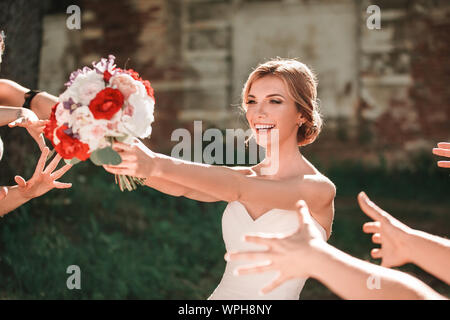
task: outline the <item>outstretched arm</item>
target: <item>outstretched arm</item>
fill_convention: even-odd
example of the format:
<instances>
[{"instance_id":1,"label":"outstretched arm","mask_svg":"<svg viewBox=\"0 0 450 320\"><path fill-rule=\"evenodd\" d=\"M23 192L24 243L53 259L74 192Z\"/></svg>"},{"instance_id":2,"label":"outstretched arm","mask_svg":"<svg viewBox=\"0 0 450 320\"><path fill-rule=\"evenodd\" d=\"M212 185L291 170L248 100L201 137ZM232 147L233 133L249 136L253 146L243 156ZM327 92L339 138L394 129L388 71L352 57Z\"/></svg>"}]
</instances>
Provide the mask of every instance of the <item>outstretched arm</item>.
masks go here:
<instances>
[{"instance_id":1,"label":"outstretched arm","mask_svg":"<svg viewBox=\"0 0 450 320\"><path fill-rule=\"evenodd\" d=\"M257 265L251 265L238 268L235 272L239 275L250 274L272 271L277 271L279 275L274 281L262 289L262 294L268 293L289 279L298 278L312 277L320 281L342 298L349 299L445 299L422 282L415 278L402 272L378 266L353 257L341 251L326 243L312 221L310 213L304 201L297 202L298 209L299 225L298 231L290 235L260 235L246 236L245 241L264 246L268 249L264 251L226 253L225 259L229 261L240 260L256 260L265 262Z\"/></svg>"},{"instance_id":2,"label":"outstretched arm","mask_svg":"<svg viewBox=\"0 0 450 320\"><path fill-rule=\"evenodd\" d=\"M25 101L24 94L30 90L13 81L4 79L0 79L0 105L16 107L21 107ZM41 92L32 99L31 104L31 110L37 115L39 119L47 119L50 117L51 111L52 106L58 102L58 98L52 95L45 92Z\"/></svg>"},{"instance_id":3,"label":"outstretched arm","mask_svg":"<svg viewBox=\"0 0 450 320\"><path fill-rule=\"evenodd\" d=\"M406 263L413 263L449 284L450 284L450 240L435 236L422 231L412 229L395 218L380 208L368 198L366 194L362 192L358 196L359 204L361 208L375 222L367 222L363 227L364 232L369 233L373 233L372 241L377 244L381 244L381 248L373 249L371 253L373 258L382 258L382 266L389 267L401 266Z\"/></svg>"},{"instance_id":4,"label":"outstretched arm","mask_svg":"<svg viewBox=\"0 0 450 320\"><path fill-rule=\"evenodd\" d=\"M322 212L323 208L331 206L335 193L334 186L328 181L306 177L302 179L296 178L280 181L264 179L253 176L245 175L231 168L224 166L217 166L181 160L157 153L152 152L141 143L135 144L130 146L122 143L115 143L113 147L122 157L122 163L116 166L104 166L107 171L116 174L123 174L143 178L150 178L155 177L188 187L223 201L230 202L237 200L243 202L259 202L263 206L288 210L295 210L295 199L302 199L316 206L310 209L314 212Z\"/></svg>"},{"instance_id":5,"label":"outstretched arm","mask_svg":"<svg viewBox=\"0 0 450 320\"><path fill-rule=\"evenodd\" d=\"M180 197L182 196L191 199L204 202L216 202L220 200L209 195L184 186L164 179L153 177L151 177L146 179L145 183L146 185L159 191L173 196Z\"/></svg>"}]
</instances>

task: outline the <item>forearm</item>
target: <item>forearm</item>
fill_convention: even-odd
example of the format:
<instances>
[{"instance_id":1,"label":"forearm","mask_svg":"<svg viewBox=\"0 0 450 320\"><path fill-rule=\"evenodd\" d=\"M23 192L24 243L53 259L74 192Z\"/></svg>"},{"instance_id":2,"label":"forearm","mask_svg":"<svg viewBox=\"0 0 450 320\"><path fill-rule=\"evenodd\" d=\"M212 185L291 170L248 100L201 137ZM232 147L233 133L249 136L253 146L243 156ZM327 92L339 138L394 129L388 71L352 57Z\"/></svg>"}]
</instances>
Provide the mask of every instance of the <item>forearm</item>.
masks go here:
<instances>
[{"instance_id":1,"label":"forearm","mask_svg":"<svg viewBox=\"0 0 450 320\"><path fill-rule=\"evenodd\" d=\"M218 201L218 199L208 195L184 186L159 178L153 177L149 177L151 178L147 178L145 183L147 186L157 190L163 193L177 197L181 197L182 196L191 199L199 201L207 202L211 202Z\"/></svg>"},{"instance_id":2,"label":"forearm","mask_svg":"<svg viewBox=\"0 0 450 320\"><path fill-rule=\"evenodd\" d=\"M27 198L23 196L22 195L19 191L17 186L11 186L13 187L8 187L8 192L6 196L3 200L0 200L0 216L3 216L8 213L12 211L30 200L31 200L31 198Z\"/></svg>"},{"instance_id":3,"label":"forearm","mask_svg":"<svg viewBox=\"0 0 450 320\"><path fill-rule=\"evenodd\" d=\"M0 106L0 126L3 126L8 124L23 116L24 116L24 109L22 108Z\"/></svg>"},{"instance_id":4,"label":"forearm","mask_svg":"<svg viewBox=\"0 0 450 320\"><path fill-rule=\"evenodd\" d=\"M13 81L5 79L0 79L0 105L20 107L24 104L25 99L24 98L24 94L30 90L24 87Z\"/></svg>"},{"instance_id":5,"label":"forearm","mask_svg":"<svg viewBox=\"0 0 450 320\"><path fill-rule=\"evenodd\" d=\"M24 94L30 90L22 86L15 82L8 80L4 79L0 79L0 105L3 105L15 107L20 107L24 104L25 100ZM39 119L44 120L49 118L51 113L51 109L54 104L58 102L58 98L52 95L45 92L41 92L34 97L31 102L30 106L32 111L37 115Z\"/></svg>"},{"instance_id":6,"label":"forearm","mask_svg":"<svg viewBox=\"0 0 450 320\"><path fill-rule=\"evenodd\" d=\"M372 299L376 300L397 299L442 299L444 298L419 280L403 272L382 267L369 263L353 257L325 243L315 254L315 267L311 276L320 281L342 298L349 299Z\"/></svg>"},{"instance_id":7,"label":"forearm","mask_svg":"<svg viewBox=\"0 0 450 320\"><path fill-rule=\"evenodd\" d=\"M407 246L405 249L410 261L430 273L449 284L450 284L450 240L429 234L425 232L417 230L413 230L406 236L408 237L406 242Z\"/></svg>"},{"instance_id":8,"label":"forearm","mask_svg":"<svg viewBox=\"0 0 450 320\"><path fill-rule=\"evenodd\" d=\"M35 96L31 102L31 110L37 115L39 119L44 120L49 119L50 117L52 107L58 102L58 98L46 92L42 92Z\"/></svg>"},{"instance_id":9,"label":"forearm","mask_svg":"<svg viewBox=\"0 0 450 320\"><path fill-rule=\"evenodd\" d=\"M153 175L158 178L164 179L200 192L218 200L230 202L236 200L238 196L238 187L241 174L229 168L222 166L214 166L206 164L196 163L182 160L170 157L160 154L156 154L156 169Z\"/></svg>"}]
</instances>

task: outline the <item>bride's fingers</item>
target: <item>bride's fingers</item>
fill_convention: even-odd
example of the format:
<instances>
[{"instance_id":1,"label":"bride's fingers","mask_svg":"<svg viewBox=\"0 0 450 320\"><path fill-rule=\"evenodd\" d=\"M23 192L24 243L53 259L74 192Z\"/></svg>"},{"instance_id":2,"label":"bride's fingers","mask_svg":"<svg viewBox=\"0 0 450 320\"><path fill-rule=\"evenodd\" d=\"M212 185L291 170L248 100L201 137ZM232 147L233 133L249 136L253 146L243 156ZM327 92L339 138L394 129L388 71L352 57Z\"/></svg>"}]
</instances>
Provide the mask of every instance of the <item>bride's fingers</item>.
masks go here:
<instances>
[{"instance_id":1,"label":"bride's fingers","mask_svg":"<svg viewBox=\"0 0 450 320\"><path fill-rule=\"evenodd\" d=\"M132 149L133 148L129 145L125 144L121 142L113 142L112 148L116 151L118 150L131 151Z\"/></svg>"},{"instance_id":2,"label":"bride's fingers","mask_svg":"<svg viewBox=\"0 0 450 320\"><path fill-rule=\"evenodd\" d=\"M260 292L260 294L266 294L273 290L285 282L287 279L280 274L275 280L268 285L263 288Z\"/></svg>"},{"instance_id":3,"label":"bride's fingers","mask_svg":"<svg viewBox=\"0 0 450 320\"><path fill-rule=\"evenodd\" d=\"M363 225L363 231L366 233L375 233L380 231L381 226L380 222L376 221L377 222L368 222Z\"/></svg>"},{"instance_id":4,"label":"bride's fingers","mask_svg":"<svg viewBox=\"0 0 450 320\"><path fill-rule=\"evenodd\" d=\"M372 242L376 244L380 244L382 243L381 236L379 233L374 233L372 237Z\"/></svg>"},{"instance_id":5,"label":"bride's fingers","mask_svg":"<svg viewBox=\"0 0 450 320\"><path fill-rule=\"evenodd\" d=\"M104 167L107 172L114 174L127 175L127 174L129 170L128 168L114 167L104 165L103 167Z\"/></svg>"},{"instance_id":6,"label":"bride's fingers","mask_svg":"<svg viewBox=\"0 0 450 320\"><path fill-rule=\"evenodd\" d=\"M250 274L261 273L273 270L273 263L270 261L268 261L263 264L245 266L241 267L235 269L233 273L236 275L246 275Z\"/></svg>"},{"instance_id":7,"label":"bride's fingers","mask_svg":"<svg viewBox=\"0 0 450 320\"><path fill-rule=\"evenodd\" d=\"M122 160L122 163L126 161L133 162L137 160L137 159L136 155L129 153L124 152L120 152L119 154Z\"/></svg>"},{"instance_id":8,"label":"bride's fingers","mask_svg":"<svg viewBox=\"0 0 450 320\"><path fill-rule=\"evenodd\" d=\"M371 255L374 259L378 259L382 258L382 249L378 248L375 248L371 250Z\"/></svg>"}]
</instances>

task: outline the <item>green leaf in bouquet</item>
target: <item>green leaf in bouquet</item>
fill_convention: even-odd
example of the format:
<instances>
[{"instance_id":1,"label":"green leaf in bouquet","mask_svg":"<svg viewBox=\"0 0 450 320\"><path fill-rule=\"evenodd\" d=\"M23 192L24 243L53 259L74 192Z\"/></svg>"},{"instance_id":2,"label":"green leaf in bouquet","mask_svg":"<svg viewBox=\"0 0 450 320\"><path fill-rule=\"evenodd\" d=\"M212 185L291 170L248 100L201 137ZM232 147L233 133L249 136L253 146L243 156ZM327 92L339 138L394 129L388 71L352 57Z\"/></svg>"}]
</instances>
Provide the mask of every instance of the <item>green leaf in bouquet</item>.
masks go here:
<instances>
[{"instance_id":1,"label":"green leaf in bouquet","mask_svg":"<svg viewBox=\"0 0 450 320\"><path fill-rule=\"evenodd\" d=\"M125 140L129 138L129 137L128 135L124 135L124 136L115 137L116 140L120 142L124 142Z\"/></svg>"},{"instance_id":2,"label":"green leaf in bouquet","mask_svg":"<svg viewBox=\"0 0 450 320\"><path fill-rule=\"evenodd\" d=\"M121 164L122 160L119 154L110 147L107 147L102 149L98 149L91 153L90 158L93 163L98 166L107 165L116 165Z\"/></svg>"},{"instance_id":3,"label":"green leaf in bouquet","mask_svg":"<svg viewBox=\"0 0 450 320\"><path fill-rule=\"evenodd\" d=\"M80 162L81 162L81 160L75 157L71 159L64 159L65 163L67 164L74 165Z\"/></svg>"}]
</instances>

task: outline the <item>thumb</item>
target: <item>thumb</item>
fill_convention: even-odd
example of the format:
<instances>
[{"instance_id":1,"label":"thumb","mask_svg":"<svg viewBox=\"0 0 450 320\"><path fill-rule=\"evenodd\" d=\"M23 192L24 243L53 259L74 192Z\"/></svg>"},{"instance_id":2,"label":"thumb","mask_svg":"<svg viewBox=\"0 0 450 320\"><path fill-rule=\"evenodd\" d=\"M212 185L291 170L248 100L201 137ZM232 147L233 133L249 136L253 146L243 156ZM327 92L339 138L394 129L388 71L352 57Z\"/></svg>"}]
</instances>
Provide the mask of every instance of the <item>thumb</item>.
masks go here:
<instances>
[{"instance_id":1,"label":"thumb","mask_svg":"<svg viewBox=\"0 0 450 320\"><path fill-rule=\"evenodd\" d=\"M8 193L8 188L6 187L1 187L0 190L0 200L6 197Z\"/></svg>"},{"instance_id":2,"label":"thumb","mask_svg":"<svg viewBox=\"0 0 450 320\"><path fill-rule=\"evenodd\" d=\"M20 176L15 176L15 182L18 184L19 188L25 188L27 184L27 183L24 178L23 178Z\"/></svg>"},{"instance_id":3,"label":"thumb","mask_svg":"<svg viewBox=\"0 0 450 320\"><path fill-rule=\"evenodd\" d=\"M387 218L388 214L385 212L369 199L367 195L363 192L358 193L358 202L361 209L364 213L375 221L379 221L383 217Z\"/></svg>"}]
</instances>

